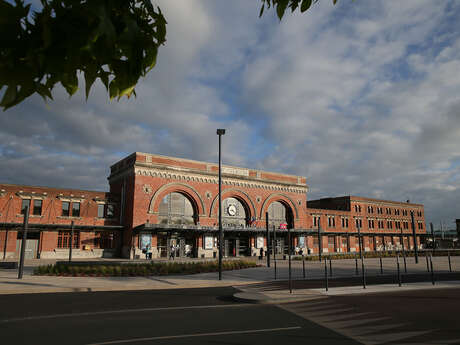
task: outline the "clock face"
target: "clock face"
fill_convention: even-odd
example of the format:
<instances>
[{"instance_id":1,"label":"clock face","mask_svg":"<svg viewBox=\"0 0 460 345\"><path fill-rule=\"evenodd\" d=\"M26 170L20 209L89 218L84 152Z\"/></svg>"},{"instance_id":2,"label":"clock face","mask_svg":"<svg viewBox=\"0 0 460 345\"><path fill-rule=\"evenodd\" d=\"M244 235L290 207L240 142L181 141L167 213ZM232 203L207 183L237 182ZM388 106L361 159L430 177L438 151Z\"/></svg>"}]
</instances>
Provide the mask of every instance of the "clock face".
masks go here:
<instances>
[{"instance_id":1,"label":"clock face","mask_svg":"<svg viewBox=\"0 0 460 345\"><path fill-rule=\"evenodd\" d=\"M227 211L230 216L235 216L236 214L236 206L232 204L228 206Z\"/></svg>"}]
</instances>

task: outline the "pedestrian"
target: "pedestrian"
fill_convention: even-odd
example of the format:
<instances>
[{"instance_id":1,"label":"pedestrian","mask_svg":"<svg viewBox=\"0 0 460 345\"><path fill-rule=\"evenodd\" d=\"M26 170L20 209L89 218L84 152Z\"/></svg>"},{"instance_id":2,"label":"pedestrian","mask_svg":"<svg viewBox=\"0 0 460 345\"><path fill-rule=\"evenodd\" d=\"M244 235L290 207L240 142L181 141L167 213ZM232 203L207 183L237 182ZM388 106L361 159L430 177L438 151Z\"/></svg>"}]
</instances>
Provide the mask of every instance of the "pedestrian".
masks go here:
<instances>
[{"instance_id":1,"label":"pedestrian","mask_svg":"<svg viewBox=\"0 0 460 345\"><path fill-rule=\"evenodd\" d=\"M175 248L174 244L172 244L170 250L170 259L173 259L174 261L175 255Z\"/></svg>"},{"instance_id":2,"label":"pedestrian","mask_svg":"<svg viewBox=\"0 0 460 345\"><path fill-rule=\"evenodd\" d=\"M147 249L147 258L150 260L152 260L152 249L150 245L148 245L146 251Z\"/></svg>"},{"instance_id":3,"label":"pedestrian","mask_svg":"<svg viewBox=\"0 0 460 345\"><path fill-rule=\"evenodd\" d=\"M262 248L261 246L260 251L259 259L262 260L264 252L263 247Z\"/></svg>"}]
</instances>

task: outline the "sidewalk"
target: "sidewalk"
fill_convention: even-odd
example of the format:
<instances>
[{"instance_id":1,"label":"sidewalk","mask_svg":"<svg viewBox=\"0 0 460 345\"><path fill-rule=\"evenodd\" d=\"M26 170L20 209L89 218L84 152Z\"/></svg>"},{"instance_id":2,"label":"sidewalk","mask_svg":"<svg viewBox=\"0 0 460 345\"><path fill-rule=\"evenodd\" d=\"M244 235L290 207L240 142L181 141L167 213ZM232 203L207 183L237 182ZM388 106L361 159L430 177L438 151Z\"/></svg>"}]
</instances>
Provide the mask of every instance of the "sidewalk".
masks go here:
<instances>
[{"instance_id":1,"label":"sidewalk","mask_svg":"<svg viewBox=\"0 0 460 345\"><path fill-rule=\"evenodd\" d=\"M445 281L439 282L434 285L430 282L410 283L404 284L400 287L396 284L391 284L369 285L364 290L362 286L355 286L337 287L329 288L327 292L324 288L303 289L293 290L291 294L289 290L263 291L263 292L249 288L237 288L243 291L235 294L234 298L237 302L260 304L273 304L288 303L302 301L315 300L325 298L328 296L353 295L379 293L383 293L387 292L391 293L418 290L428 290L437 289L456 288L460 288L460 281Z\"/></svg>"},{"instance_id":2,"label":"sidewalk","mask_svg":"<svg viewBox=\"0 0 460 345\"><path fill-rule=\"evenodd\" d=\"M24 274L22 280L17 278L17 270L8 270L0 269L0 294L50 293L61 292L82 292L105 291L140 290L165 289L175 289L230 286L246 285L249 283L260 283L264 281L247 278L248 273L240 271L254 270L254 268L235 271L223 271L223 280L219 281L217 272L191 275L163 276L133 277L71 277L49 276L37 276L31 275L31 269L29 266Z\"/></svg>"},{"instance_id":3,"label":"sidewalk","mask_svg":"<svg viewBox=\"0 0 460 345\"><path fill-rule=\"evenodd\" d=\"M302 280L302 262L292 262L292 276L295 281L293 295L287 289L288 265L287 261L278 261L278 280L274 280L274 267L261 267L223 272L223 280L219 281L217 272L188 275L137 277L72 277L38 276L32 275L34 267L53 263L57 260L26 260L23 279L17 279L18 274L17 270L9 269L0 269L0 294L48 293L61 292L121 291L126 290L175 289L210 287L234 286L246 292L261 293L265 294L255 298L264 300L268 296L275 300L286 296L290 298L315 298L324 296L323 280L324 274L324 267L322 262L306 262L307 280ZM329 295L341 291L348 294L363 290L360 284L360 277L355 275L355 260L342 260L333 262L334 279L330 281ZM365 293L382 291L389 287L394 291L395 281L388 280L388 274L395 274L395 260L390 258L384 260L384 270L386 277L382 276L365 290ZM379 259L366 259L366 271L369 276L369 283L372 283L370 275L378 276L380 271ZM407 261L409 273L426 274L426 265L422 259L417 266L412 259ZM447 271L447 258L437 258L435 268L437 276ZM356 284L347 283L342 285L354 285L347 288L338 287L334 282L338 280L356 279ZM404 286L420 286L424 288L431 288L431 283L408 284L409 280L404 280ZM444 286L447 280L460 279L460 277L450 277L436 283L435 288ZM460 256L452 259L454 267L460 267ZM100 259L100 261L115 261L113 259ZM378 289L378 284L387 283ZM265 261L257 261L263 265ZM145 259L138 262L146 262Z\"/></svg>"}]
</instances>

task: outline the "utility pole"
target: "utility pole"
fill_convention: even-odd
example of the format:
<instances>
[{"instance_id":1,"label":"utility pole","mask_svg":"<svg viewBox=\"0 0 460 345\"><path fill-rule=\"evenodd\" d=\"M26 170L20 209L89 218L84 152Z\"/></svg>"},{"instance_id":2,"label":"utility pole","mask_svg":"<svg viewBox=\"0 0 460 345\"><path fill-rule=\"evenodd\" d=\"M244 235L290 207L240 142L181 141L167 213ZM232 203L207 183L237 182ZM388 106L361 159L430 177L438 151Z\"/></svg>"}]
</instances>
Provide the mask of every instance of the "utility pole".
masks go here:
<instances>
[{"instance_id":1,"label":"utility pole","mask_svg":"<svg viewBox=\"0 0 460 345\"><path fill-rule=\"evenodd\" d=\"M221 166L221 139L222 135L225 135L225 129L217 129L217 134L219 138L218 156L219 162L219 167L218 171L219 179L219 199L218 197L219 206L218 211L219 209L219 216L218 214L219 220L219 280L222 280L222 266L223 248L223 244L224 238L222 224L222 204L221 195L222 189Z\"/></svg>"},{"instance_id":2,"label":"utility pole","mask_svg":"<svg viewBox=\"0 0 460 345\"><path fill-rule=\"evenodd\" d=\"M20 260L18 275L18 279L22 279L23 275L24 262L25 258L25 251L27 240L28 223L29 217L29 206L25 206L24 213L23 229L21 245Z\"/></svg>"}]
</instances>

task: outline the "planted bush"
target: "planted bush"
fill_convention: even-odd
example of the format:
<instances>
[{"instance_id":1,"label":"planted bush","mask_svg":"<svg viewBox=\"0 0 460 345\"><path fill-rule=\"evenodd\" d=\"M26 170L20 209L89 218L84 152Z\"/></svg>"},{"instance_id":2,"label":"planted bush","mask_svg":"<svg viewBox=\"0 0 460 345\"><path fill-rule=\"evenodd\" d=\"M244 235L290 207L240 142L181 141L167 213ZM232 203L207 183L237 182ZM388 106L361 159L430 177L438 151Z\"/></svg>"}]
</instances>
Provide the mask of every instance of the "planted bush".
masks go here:
<instances>
[{"instance_id":1,"label":"planted bush","mask_svg":"<svg viewBox=\"0 0 460 345\"><path fill-rule=\"evenodd\" d=\"M218 261L205 261L203 262L153 262L137 264L130 264L130 263L114 265L80 265L61 263L53 265L40 266L34 269L34 275L53 275L60 276L64 275L81 276L138 276L161 275L186 274L190 274L212 272L218 271ZM252 261L240 260L227 260L222 263L223 270L230 270L257 267L256 263Z\"/></svg>"}]
</instances>

